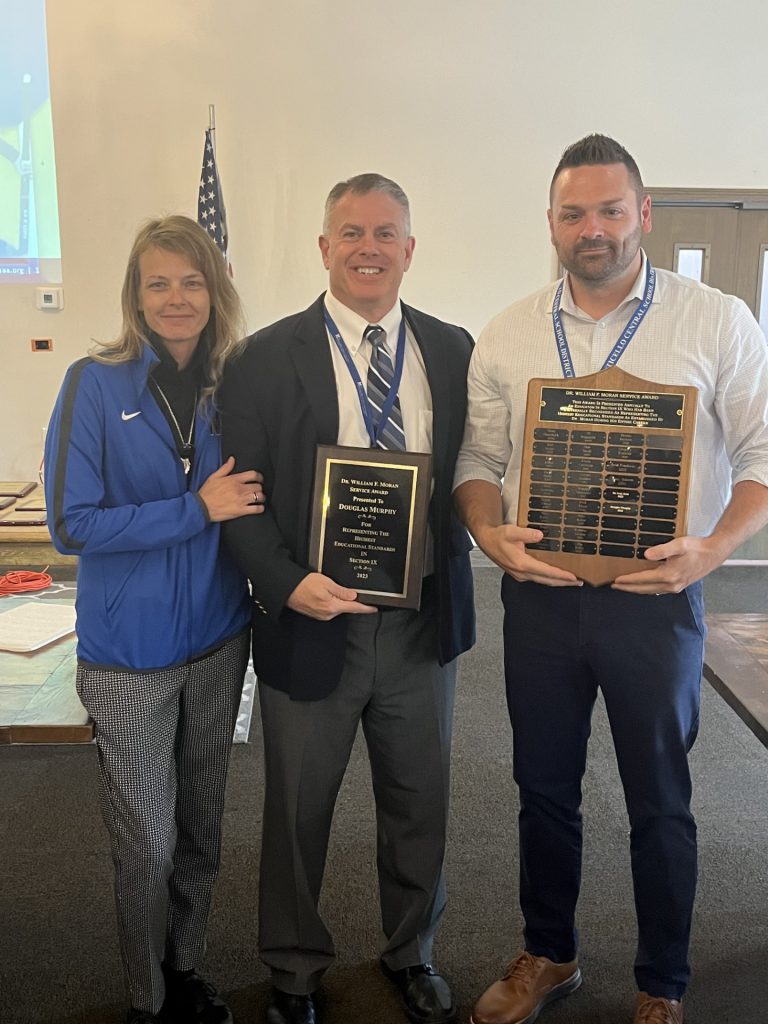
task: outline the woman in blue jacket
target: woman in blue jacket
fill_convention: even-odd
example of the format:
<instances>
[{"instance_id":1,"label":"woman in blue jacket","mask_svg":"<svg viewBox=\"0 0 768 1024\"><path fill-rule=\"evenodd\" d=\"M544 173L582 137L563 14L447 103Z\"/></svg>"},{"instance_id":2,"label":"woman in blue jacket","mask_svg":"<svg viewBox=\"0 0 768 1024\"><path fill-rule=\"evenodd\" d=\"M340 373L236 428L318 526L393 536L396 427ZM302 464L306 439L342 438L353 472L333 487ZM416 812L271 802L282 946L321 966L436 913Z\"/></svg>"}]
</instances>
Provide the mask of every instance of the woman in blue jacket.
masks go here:
<instances>
[{"instance_id":1,"label":"woman in blue jacket","mask_svg":"<svg viewBox=\"0 0 768 1024\"><path fill-rule=\"evenodd\" d=\"M53 413L46 442L46 489L50 531L58 551L80 556L77 588L78 692L95 725L104 818L110 835L115 871L120 946L131 1000L130 1024L172 1021L219 1024L233 1020L227 1006L195 970L205 952L206 924L220 853L220 826L229 753L248 655L249 600L246 582L220 543L220 522L262 511L261 475L254 471L234 473L232 458L222 464L215 400L224 362L244 333L240 304L220 252L204 230L186 217L174 216L149 222L137 236L130 255L122 292L123 327L119 339L69 367Z\"/></svg>"}]
</instances>

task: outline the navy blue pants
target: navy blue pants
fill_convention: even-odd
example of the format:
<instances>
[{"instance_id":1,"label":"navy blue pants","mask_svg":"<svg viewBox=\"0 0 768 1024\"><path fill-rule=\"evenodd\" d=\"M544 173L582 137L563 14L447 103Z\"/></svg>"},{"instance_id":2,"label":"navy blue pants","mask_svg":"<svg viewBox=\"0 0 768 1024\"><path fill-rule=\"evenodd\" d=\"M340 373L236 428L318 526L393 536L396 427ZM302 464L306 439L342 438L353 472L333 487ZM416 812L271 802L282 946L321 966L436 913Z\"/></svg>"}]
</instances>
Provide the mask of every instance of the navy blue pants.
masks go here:
<instances>
[{"instance_id":1,"label":"navy blue pants","mask_svg":"<svg viewBox=\"0 0 768 1024\"><path fill-rule=\"evenodd\" d=\"M533 954L563 962L575 959L577 944L575 913L580 886L582 845L581 789L597 687L603 692L631 827L631 861L639 935L635 971L638 988L658 997L681 999L689 976L688 949L696 880L696 826L690 809L691 785L687 756L697 734L705 626L700 582L680 594L653 596L627 594L605 587L551 588L533 583L519 583L505 574L503 584L506 689L514 742L514 776L520 791L520 900L525 922L525 946Z\"/></svg>"}]
</instances>

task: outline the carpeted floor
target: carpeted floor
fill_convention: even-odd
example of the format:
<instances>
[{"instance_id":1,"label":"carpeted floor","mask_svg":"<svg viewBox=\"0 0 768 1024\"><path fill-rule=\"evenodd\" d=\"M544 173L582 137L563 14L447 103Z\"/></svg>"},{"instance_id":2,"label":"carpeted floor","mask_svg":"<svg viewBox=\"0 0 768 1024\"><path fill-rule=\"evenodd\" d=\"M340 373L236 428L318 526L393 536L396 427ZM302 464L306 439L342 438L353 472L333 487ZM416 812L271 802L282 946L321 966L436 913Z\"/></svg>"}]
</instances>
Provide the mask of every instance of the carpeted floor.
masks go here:
<instances>
[{"instance_id":1,"label":"carpeted floor","mask_svg":"<svg viewBox=\"0 0 768 1024\"><path fill-rule=\"evenodd\" d=\"M0 1023L5 1024L118 1024L125 1012L111 895L111 864L97 806L95 755L92 747L0 748ZM765 1024L768 1011L768 752L704 683L702 727L692 758L700 842L700 884L691 955L694 974L686 1006L686 1024ZM477 567L479 645L462 662L455 732L452 823L448 864L449 904L434 958L453 983L466 1022L473 1000L518 949L521 923L516 903L516 799L511 780L511 742L502 692L497 569ZM634 914L629 879L627 822L605 718L598 706L584 790L587 839L580 916L584 986L572 997L548 1009L540 1020L553 1024L630 1024L633 993ZM395 996L376 966L379 946L372 801L364 751L358 744L339 801L323 899L326 917L337 941L338 965L326 975L324 1024L394 1024L404 1021ZM255 956L255 916L262 774L258 723L254 723L251 744L234 748L226 811L223 863L211 920L206 971L226 994L240 1024L261 1021L268 989L267 975ZM706 585L710 611L768 611L765 570L722 570Z\"/></svg>"}]
</instances>

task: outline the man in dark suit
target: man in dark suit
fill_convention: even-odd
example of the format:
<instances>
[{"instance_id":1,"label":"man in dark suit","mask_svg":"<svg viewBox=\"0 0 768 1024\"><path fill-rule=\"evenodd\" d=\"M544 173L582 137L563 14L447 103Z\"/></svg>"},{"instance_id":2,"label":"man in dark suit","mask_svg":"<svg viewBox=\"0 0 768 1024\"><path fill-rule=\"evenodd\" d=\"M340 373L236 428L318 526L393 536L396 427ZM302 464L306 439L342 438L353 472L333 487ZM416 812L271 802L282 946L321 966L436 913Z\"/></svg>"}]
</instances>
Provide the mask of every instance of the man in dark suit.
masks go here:
<instances>
[{"instance_id":1,"label":"man in dark suit","mask_svg":"<svg viewBox=\"0 0 768 1024\"><path fill-rule=\"evenodd\" d=\"M454 464L462 437L466 400L466 374L472 343L468 333L400 303L399 286L414 251L407 197L393 180L367 173L337 184L328 197L320 245L330 289L307 309L257 333L226 374L222 397L225 451L240 465L259 465L270 502L264 515L233 522L226 541L253 583L253 658L259 682L265 744L266 784L260 888L260 956L271 969L274 988L266 1017L268 1024L315 1024L314 994L334 955L333 942L317 910L333 810L358 726L362 722L370 760L377 814L379 882L383 931L382 969L398 988L411 1021L446 1024L456 1019L450 988L429 963L433 939L445 905L443 867L449 788L449 759L457 657L475 642L469 538L452 511L451 493ZM420 610L365 605L358 593L307 567L316 445L398 448L432 453L433 486Z\"/></svg>"}]
</instances>

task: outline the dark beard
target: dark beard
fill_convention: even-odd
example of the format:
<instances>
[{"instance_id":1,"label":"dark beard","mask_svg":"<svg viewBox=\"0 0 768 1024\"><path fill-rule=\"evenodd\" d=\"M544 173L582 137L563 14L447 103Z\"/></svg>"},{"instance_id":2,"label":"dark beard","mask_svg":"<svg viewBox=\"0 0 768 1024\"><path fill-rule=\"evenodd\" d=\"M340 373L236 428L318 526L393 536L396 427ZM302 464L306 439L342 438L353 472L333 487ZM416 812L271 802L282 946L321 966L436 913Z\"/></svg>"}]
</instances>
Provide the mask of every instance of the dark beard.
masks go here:
<instances>
[{"instance_id":1,"label":"dark beard","mask_svg":"<svg viewBox=\"0 0 768 1024\"><path fill-rule=\"evenodd\" d=\"M583 243L565 258L563 253L558 250L558 255L563 266L577 279L586 283L603 284L620 277L632 263L638 252L642 235L642 228L639 224L637 229L624 240L622 247L618 249L615 242L607 239L603 244L606 250L590 258L580 258L584 253L589 252L589 243Z\"/></svg>"}]
</instances>

